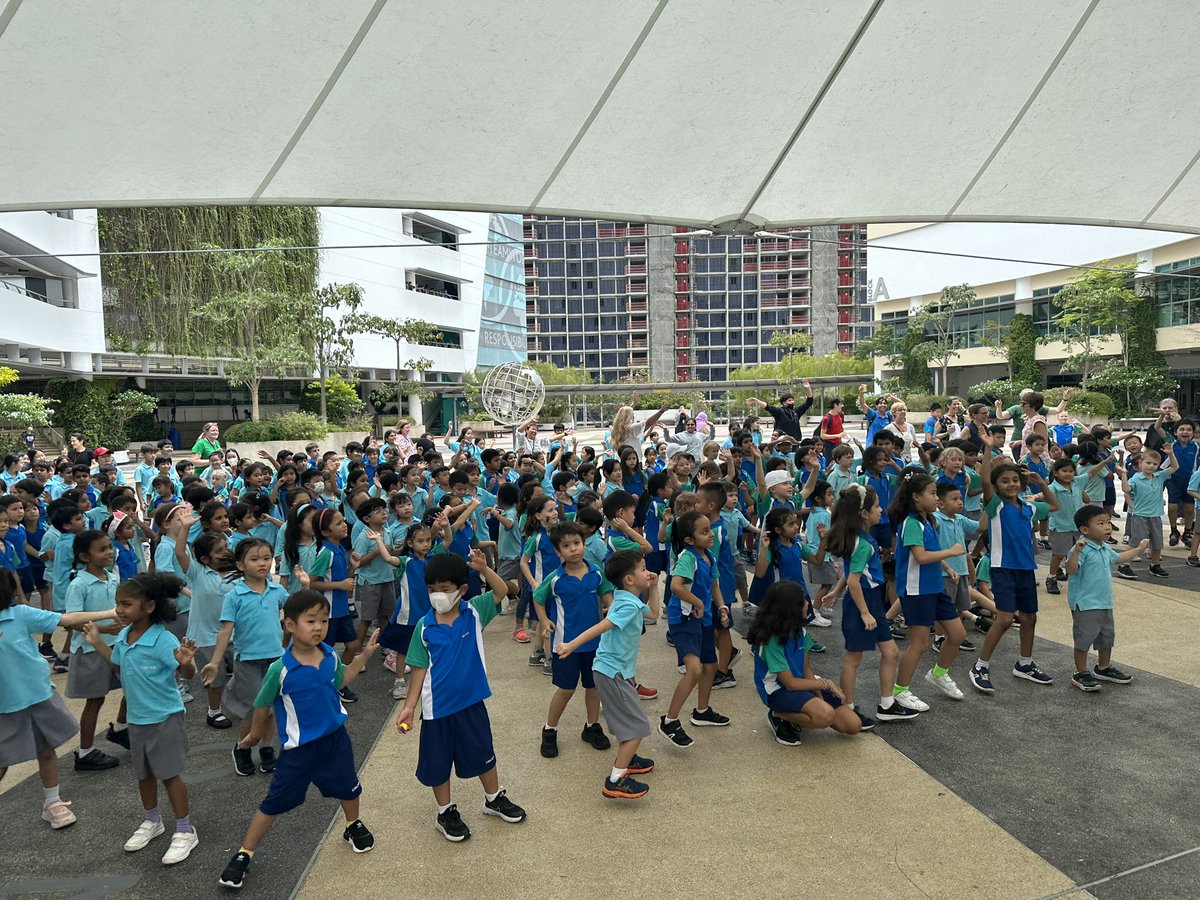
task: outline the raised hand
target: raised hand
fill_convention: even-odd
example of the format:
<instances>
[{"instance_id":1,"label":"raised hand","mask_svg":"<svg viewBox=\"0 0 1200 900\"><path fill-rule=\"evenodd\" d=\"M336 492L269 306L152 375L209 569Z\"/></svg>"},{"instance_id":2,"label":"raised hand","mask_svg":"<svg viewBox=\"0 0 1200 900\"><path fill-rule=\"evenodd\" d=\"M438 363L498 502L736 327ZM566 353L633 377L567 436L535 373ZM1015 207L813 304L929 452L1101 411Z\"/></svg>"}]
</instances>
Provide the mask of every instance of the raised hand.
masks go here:
<instances>
[{"instance_id":1,"label":"raised hand","mask_svg":"<svg viewBox=\"0 0 1200 900\"><path fill-rule=\"evenodd\" d=\"M180 646L174 650L174 655L177 662L180 667L185 667L192 663L194 659L197 647L195 641L185 638L180 642Z\"/></svg>"}]
</instances>

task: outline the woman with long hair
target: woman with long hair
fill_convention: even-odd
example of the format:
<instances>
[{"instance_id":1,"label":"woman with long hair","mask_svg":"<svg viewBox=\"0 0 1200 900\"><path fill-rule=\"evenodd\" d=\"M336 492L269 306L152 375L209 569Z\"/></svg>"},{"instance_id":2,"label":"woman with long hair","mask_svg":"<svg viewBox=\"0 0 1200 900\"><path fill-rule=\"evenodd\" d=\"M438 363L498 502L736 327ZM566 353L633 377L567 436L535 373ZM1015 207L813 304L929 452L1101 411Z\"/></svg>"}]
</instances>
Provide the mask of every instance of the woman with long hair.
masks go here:
<instances>
[{"instance_id":1,"label":"woman with long hair","mask_svg":"<svg viewBox=\"0 0 1200 900\"><path fill-rule=\"evenodd\" d=\"M635 422L633 406L620 406L616 413L610 431L610 440L612 448L619 454L625 446L631 447L640 455L643 435L650 429L654 427L668 407L662 407L641 423Z\"/></svg>"}]
</instances>

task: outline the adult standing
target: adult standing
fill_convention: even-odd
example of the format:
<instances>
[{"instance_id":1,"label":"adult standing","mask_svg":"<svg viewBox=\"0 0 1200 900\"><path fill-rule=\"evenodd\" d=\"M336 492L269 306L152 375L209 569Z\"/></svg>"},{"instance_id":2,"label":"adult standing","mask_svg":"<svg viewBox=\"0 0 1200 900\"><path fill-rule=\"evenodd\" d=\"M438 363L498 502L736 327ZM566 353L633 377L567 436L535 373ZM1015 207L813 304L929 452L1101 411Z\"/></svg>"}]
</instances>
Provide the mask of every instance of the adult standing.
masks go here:
<instances>
[{"instance_id":1,"label":"adult standing","mask_svg":"<svg viewBox=\"0 0 1200 900\"><path fill-rule=\"evenodd\" d=\"M1182 418L1179 412L1177 401L1173 398L1167 397L1160 401L1157 420L1147 429L1144 447L1158 451L1161 454L1166 443L1166 438L1169 434L1173 442L1176 429Z\"/></svg>"},{"instance_id":2,"label":"adult standing","mask_svg":"<svg viewBox=\"0 0 1200 900\"><path fill-rule=\"evenodd\" d=\"M903 401L895 401L890 408L892 421L884 428L901 441L900 457L906 462L913 462L913 455L919 439L915 429L912 424L907 422L907 407Z\"/></svg>"},{"instance_id":3,"label":"adult standing","mask_svg":"<svg viewBox=\"0 0 1200 900\"><path fill-rule=\"evenodd\" d=\"M407 421L401 421L393 438L393 443L399 452L400 459L402 463L407 463L410 456L419 452L416 442L412 439L411 434L412 423Z\"/></svg>"},{"instance_id":4,"label":"adult standing","mask_svg":"<svg viewBox=\"0 0 1200 900\"><path fill-rule=\"evenodd\" d=\"M196 441L191 449L193 462L202 463L207 467L210 455L215 452L222 452L223 449L219 439L220 433L218 422L206 422L203 427Z\"/></svg>"},{"instance_id":5,"label":"adult standing","mask_svg":"<svg viewBox=\"0 0 1200 900\"><path fill-rule=\"evenodd\" d=\"M752 397L747 401L750 405L760 407L773 417L775 430L787 434L797 443L803 438L799 419L808 412L813 403L813 392L808 379L803 379L802 385L806 393L806 400L797 407L793 393L788 393L781 396L779 406L772 406L757 398Z\"/></svg>"},{"instance_id":6,"label":"adult standing","mask_svg":"<svg viewBox=\"0 0 1200 900\"><path fill-rule=\"evenodd\" d=\"M94 457L93 452L86 447L86 439L82 433L74 432L69 435L70 448L65 454L71 465L84 465L90 467Z\"/></svg>"},{"instance_id":7,"label":"adult standing","mask_svg":"<svg viewBox=\"0 0 1200 900\"><path fill-rule=\"evenodd\" d=\"M833 451L842 443L844 436L844 401L842 397L834 397L831 403L830 410L821 418L818 434L819 438L823 443L823 453L826 461L831 461Z\"/></svg>"},{"instance_id":8,"label":"adult standing","mask_svg":"<svg viewBox=\"0 0 1200 900\"><path fill-rule=\"evenodd\" d=\"M546 449L538 434L538 422L537 418L531 418L519 425L514 433L514 450L519 454L528 454L533 455Z\"/></svg>"},{"instance_id":9,"label":"adult standing","mask_svg":"<svg viewBox=\"0 0 1200 900\"><path fill-rule=\"evenodd\" d=\"M633 406L621 406L616 412L610 431L611 445L619 456L625 447L630 447L637 451L640 459L642 451L642 436L656 425L661 417L666 412L667 407L662 407L641 423L636 422Z\"/></svg>"},{"instance_id":10,"label":"adult standing","mask_svg":"<svg viewBox=\"0 0 1200 900\"><path fill-rule=\"evenodd\" d=\"M1022 455L1030 453L1027 443L1028 438L1035 434L1040 436L1045 440L1042 458L1049 462L1048 448L1050 443L1045 414L1041 411L1045 409L1043 395L1037 392L1023 393L1021 397L1021 413L1023 420L1022 429L1020 438Z\"/></svg>"},{"instance_id":11,"label":"adult standing","mask_svg":"<svg viewBox=\"0 0 1200 900\"><path fill-rule=\"evenodd\" d=\"M945 433L944 441L958 440L962 435L966 423L964 414L965 410L964 404L960 398L952 396L948 398L946 414L941 417L939 433Z\"/></svg>"},{"instance_id":12,"label":"adult standing","mask_svg":"<svg viewBox=\"0 0 1200 900\"><path fill-rule=\"evenodd\" d=\"M1004 409L1000 400L996 400L995 405L996 410L995 419L1001 423L1011 420L1013 424L1014 443L1024 431L1024 418L1020 402ZM1064 391L1062 402L1056 407L1052 409L1042 406L1037 410L1038 414L1044 417L1056 415L1066 409L1068 401L1074 394L1074 388L1068 388ZM1026 395L1038 393L1033 389L1027 388L1021 391L1020 399L1024 400Z\"/></svg>"},{"instance_id":13,"label":"adult standing","mask_svg":"<svg viewBox=\"0 0 1200 900\"><path fill-rule=\"evenodd\" d=\"M888 404L896 401L898 398L888 392L877 397L873 408L867 404L865 396L867 388L866 384L860 384L858 388L857 406L865 417L867 425L866 445L870 446L876 433L892 422L892 417L888 409Z\"/></svg>"}]
</instances>

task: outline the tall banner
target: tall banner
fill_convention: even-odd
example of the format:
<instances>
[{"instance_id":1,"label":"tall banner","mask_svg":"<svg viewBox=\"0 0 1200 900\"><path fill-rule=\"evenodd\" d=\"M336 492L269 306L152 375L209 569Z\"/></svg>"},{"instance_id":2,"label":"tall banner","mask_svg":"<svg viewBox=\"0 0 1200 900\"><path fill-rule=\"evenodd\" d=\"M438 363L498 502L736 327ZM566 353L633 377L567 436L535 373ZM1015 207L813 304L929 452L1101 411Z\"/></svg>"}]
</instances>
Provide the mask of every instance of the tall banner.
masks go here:
<instances>
[{"instance_id":1,"label":"tall banner","mask_svg":"<svg viewBox=\"0 0 1200 900\"><path fill-rule=\"evenodd\" d=\"M477 364L482 367L494 366L504 362L525 362L527 358L526 305L522 230L523 222L521 215L491 214L489 224L489 244L486 258Z\"/></svg>"}]
</instances>

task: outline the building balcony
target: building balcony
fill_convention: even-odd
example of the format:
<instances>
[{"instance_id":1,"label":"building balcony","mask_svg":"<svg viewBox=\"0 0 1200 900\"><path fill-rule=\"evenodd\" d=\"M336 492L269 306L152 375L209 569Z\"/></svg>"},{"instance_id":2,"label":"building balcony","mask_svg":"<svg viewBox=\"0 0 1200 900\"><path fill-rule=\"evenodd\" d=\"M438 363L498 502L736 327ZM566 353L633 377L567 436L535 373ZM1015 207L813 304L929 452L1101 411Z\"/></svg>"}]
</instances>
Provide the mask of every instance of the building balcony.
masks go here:
<instances>
[{"instance_id":1,"label":"building balcony","mask_svg":"<svg viewBox=\"0 0 1200 900\"><path fill-rule=\"evenodd\" d=\"M758 272L758 265L756 261L750 260L745 260L743 263L743 271L747 273Z\"/></svg>"},{"instance_id":2,"label":"building balcony","mask_svg":"<svg viewBox=\"0 0 1200 900\"><path fill-rule=\"evenodd\" d=\"M646 274L647 270L647 266L645 262L637 263L630 262L627 265L626 273L631 275L636 274Z\"/></svg>"},{"instance_id":3,"label":"building balcony","mask_svg":"<svg viewBox=\"0 0 1200 900\"><path fill-rule=\"evenodd\" d=\"M643 299L630 299L628 302L628 310L631 312L647 312L647 300Z\"/></svg>"},{"instance_id":4,"label":"building balcony","mask_svg":"<svg viewBox=\"0 0 1200 900\"><path fill-rule=\"evenodd\" d=\"M640 257L646 255L646 244L643 242L630 242L625 253L627 257Z\"/></svg>"}]
</instances>

